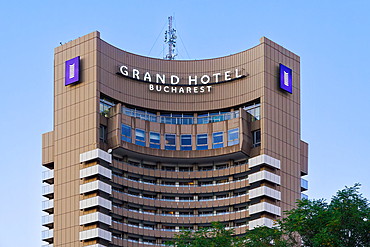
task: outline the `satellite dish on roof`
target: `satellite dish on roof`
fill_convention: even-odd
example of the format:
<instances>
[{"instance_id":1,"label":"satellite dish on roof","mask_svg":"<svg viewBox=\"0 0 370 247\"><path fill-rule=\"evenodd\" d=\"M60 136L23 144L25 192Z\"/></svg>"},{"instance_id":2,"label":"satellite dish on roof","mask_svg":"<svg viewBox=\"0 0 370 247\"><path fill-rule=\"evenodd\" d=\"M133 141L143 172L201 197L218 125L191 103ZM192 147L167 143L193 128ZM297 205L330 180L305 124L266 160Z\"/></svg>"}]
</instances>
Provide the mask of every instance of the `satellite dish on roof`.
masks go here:
<instances>
[{"instance_id":1,"label":"satellite dish on roof","mask_svg":"<svg viewBox=\"0 0 370 247\"><path fill-rule=\"evenodd\" d=\"M108 153L111 154L112 153L112 149L108 149Z\"/></svg>"}]
</instances>

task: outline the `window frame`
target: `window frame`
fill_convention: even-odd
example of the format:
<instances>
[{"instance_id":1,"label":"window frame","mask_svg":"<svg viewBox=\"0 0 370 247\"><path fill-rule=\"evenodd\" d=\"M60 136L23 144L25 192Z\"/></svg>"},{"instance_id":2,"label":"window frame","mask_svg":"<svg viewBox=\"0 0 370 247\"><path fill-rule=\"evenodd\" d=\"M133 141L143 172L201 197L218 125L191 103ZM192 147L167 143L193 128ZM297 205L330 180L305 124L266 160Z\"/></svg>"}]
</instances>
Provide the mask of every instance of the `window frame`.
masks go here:
<instances>
[{"instance_id":1,"label":"window frame","mask_svg":"<svg viewBox=\"0 0 370 247\"><path fill-rule=\"evenodd\" d=\"M252 144L253 142L252 148L261 146L261 130L259 129L260 130L253 131L252 134ZM257 142L257 137L259 133L259 142Z\"/></svg>"},{"instance_id":2,"label":"window frame","mask_svg":"<svg viewBox=\"0 0 370 247\"><path fill-rule=\"evenodd\" d=\"M212 135L212 148L215 149L219 148L223 148L224 134L224 132L222 131L218 131L220 132L213 132ZM214 135L221 135L221 138L222 140L218 142L215 142L215 138L219 137Z\"/></svg>"},{"instance_id":3,"label":"window frame","mask_svg":"<svg viewBox=\"0 0 370 247\"><path fill-rule=\"evenodd\" d=\"M231 129L228 130L228 146L231 146L239 144L239 127ZM231 139L235 134L237 131L237 138Z\"/></svg>"},{"instance_id":4,"label":"window frame","mask_svg":"<svg viewBox=\"0 0 370 247\"><path fill-rule=\"evenodd\" d=\"M158 132L150 131L149 134L149 147L152 148L160 149L160 133ZM152 135L158 135L159 139L158 140L153 138L152 139Z\"/></svg>"},{"instance_id":5,"label":"window frame","mask_svg":"<svg viewBox=\"0 0 370 247\"><path fill-rule=\"evenodd\" d=\"M200 133L202 134L197 134L197 150L208 150L208 133ZM205 139L206 141L206 143L199 144L200 138Z\"/></svg>"},{"instance_id":6,"label":"window frame","mask_svg":"<svg viewBox=\"0 0 370 247\"><path fill-rule=\"evenodd\" d=\"M192 135L190 134L182 134L180 137L180 150L185 151L191 151L192 149ZM187 139L190 135L190 145L188 144L183 144L183 137L187 137Z\"/></svg>"},{"instance_id":7,"label":"window frame","mask_svg":"<svg viewBox=\"0 0 370 247\"><path fill-rule=\"evenodd\" d=\"M131 126L123 124L121 124L121 140L131 143L131 133L132 129ZM125 133L123 132L125 128L123 127L127 127Z\"/></svg>"},{"instance_id":8,"label":"window frame","mask_svg":"<svg viewBox=\"0 0 370 247\"><path fill-rule=\"evenodd\" d=\"M176 134L167 134L166 132L165 137L165 150L176 150ZM166 138L168 137L174 137L173 140L174 140L174 144L167 144L168 139Z\"/></svg>"},{"instance_id":9,"label":"window frame","mask_svg":"<svg viewBox=\"0 0 370 247\"><path fill-rule=\"evenodd\" d=\"M138 145L146 147L145 146L145 132L146 134L145 130L140 129L136 128L135 131L135 144ZM144 137L139 136L138 133L141 132L142 130L143 136ZM138 139L138 137L142 138L142 140L140 139Z\"/></svg>"}]
</instances>

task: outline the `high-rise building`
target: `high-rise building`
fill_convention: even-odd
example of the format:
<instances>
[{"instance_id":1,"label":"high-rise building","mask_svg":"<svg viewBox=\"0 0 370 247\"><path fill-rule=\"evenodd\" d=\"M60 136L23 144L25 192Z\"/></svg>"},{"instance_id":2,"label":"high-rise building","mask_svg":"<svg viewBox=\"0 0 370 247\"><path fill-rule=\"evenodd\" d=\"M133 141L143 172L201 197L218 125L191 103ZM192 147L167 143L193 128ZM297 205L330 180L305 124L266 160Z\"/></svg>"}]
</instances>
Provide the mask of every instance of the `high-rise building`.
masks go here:
<instances>
[{"instance_id":1,"label":"high-rise building","mask_svg":"<svg viewBox=\"0 0 370 247\"><path fill-rule=\"evenodd\" d=\"M217 221L235 229L235 235L242 235L246 230L261 225L272 226L275 219L283 216L281 212L293 208L297 199L301 199L301 192L307 189L307 181L300 178L308 173L307 163L308 145L300 139L300 57L262 36L257 46L233 55L213 59L178 61L157 59L136 55L117 48L102 40L98 31L89 34L55 48L54 71L54 130L43 135L42 164L46 169L43 175L44 188L42 193L47 199L42 204L43 215L42 224L48 229L42 232L42 240L55 247L88 246L92 247L115 246L160 246L172 237L182 227L195 230Z\"/></svg>"}]
</instances>

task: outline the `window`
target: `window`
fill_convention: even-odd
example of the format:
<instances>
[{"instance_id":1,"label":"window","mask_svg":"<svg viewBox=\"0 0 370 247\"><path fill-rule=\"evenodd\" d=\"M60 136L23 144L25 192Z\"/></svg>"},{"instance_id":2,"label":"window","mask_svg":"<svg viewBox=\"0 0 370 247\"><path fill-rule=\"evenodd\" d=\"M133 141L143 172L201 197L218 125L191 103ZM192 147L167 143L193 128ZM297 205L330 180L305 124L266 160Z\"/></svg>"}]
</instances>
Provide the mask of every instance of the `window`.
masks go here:
<instances>
[{"instance_id":1,"label":"window","mask_svg":"<svg viewBox=\"0 0 370 247\"><path fill-rule=\"evenodd\" d=\"M186 151L191 151L192 149L192 136L190 135L181 135L181 150Z\"/></svg>"},{"instance_id":2,"label":"window","mask_svg":"<svg viewBox=\"0 0 370 247\"><path fill-rule=\"evenodd\" d=\"M126 125L122 124L122 126L121 133L122 131L121 139L124 141L132 143L131 142L131 127Z\"/></svg>"},{"instance_id":3,"label":"window","mask_svg":"<svg viewBox=\"0 0 370 247\"><path fill-rule=\"evenodd\" d=\"M150 139L149 142L149 147L153 148L160 149L160 133L154 132L150 132L149 139Z\"/></svg>"},{"instance_id":4,"label":"window","mask_svg":"<svg viewBox=\"0 0 370 247\"><path fill-rule=\"evenodd\" d=\"M250 114L251 114L252 118L252 122L259 120L260 120L261 116L260 103L256 103L258 104L254 104L250 106L244 107L243 109Z\"/></svg>"},{"instance_id":5,"label":"window","mask_svg":"<svg viewBox=\"0 0 370 247\"><path fill-rule=\"evenodd\" d=\"M102 125L100 125L100 140L105 143L106 142L107 134L107 127Z\"/></svg>"},{"instance_id":6,"label":"window","mask_svg":"<svg viewBox=\"0 0 370 247\"><path fill-rule=\"evenodd\" d=\"M141 110L134 108L122 107L122 113L128 116L131 116L139 119L146 120L153 122L157 122L157 118L156 113L147 111L148 110Z\"/></svg>"},{"instance_id":7,"label":"window","mask_svg":"<svg viewBox=\"0 0 370 247\"><path fill-rule=\"evenodd\" d=\"M252 133L253 137L253 148L256 147L261 146L261 130L256 130L258 131L255 131Z\"/></svg>"},{"instance_id":8,"label":"window","mask_svg":"<svg viewBox=\"0 0 370 247\"><path fill-rule=\"evenodd\" d=\"M113 102L107 99L100 99L100 107L99 112L103 115L107 117L107 116L109 109L110 108L115 105Z\"/></svg>"},{"instance_id":9,"label":"window","mask_svg":"<svg viewBox=\"0 0 370 247\"><path fill-rule=\"evenodd\" d=\"M207 150L208 148L208 134L198 134L197 137L197 150Z\"/></svg>"},{"instance_id":10,"label":"window","mask_svg":"<svg viewBox=\"0 0 370 247\"><path fill-rule=\"evenodd\" d=\"M165 134L165 150L176 150L176 135L174 134Z\"/></svg>"},{"instance_id":11,"label":"window","mask_svg":"<svg viewBox=\"0 0 370 247\"><path fill-rule=\"evenodd\" d=\"M239 128L235 128L235 129L228 130L228 146L231 146L239 144Z\"/></svg>"},{"instance_id":12,"label":"window","mask_svg":"<svg viewBox=\"0 0 370 247\"><path fill-rule=\"evenodd\" d=\"M213 147L211 148L215 149L218 148L222 148L223 146L223 132L214 132L213 135Z\"/></svg>"},{"instance_id":13,"label":"window","mask_svg":"<svg viewBox=\"0 0 370 247\"><path fill-rule=\"evenodd\" d=\"M183 114L182 121L181 119L181 124L187 125L188 124L193 124L193 115L191 114Z\"/></svg>"},{"instance_id":14,"label":"window","mask_svg":"<svg viewBox=\"0 0 370 247\"><path fill-rule=\"evenodd\" d=\"M193 115L191 114L170 113L169 113L162 113L160 114L161 118L161 123L172 124L185 124L183 125L193 124Z\"/></svg>"},{"instance_id":15,"label":"window","mask_svg":"<svg viewBox=\"0 0 370 247\"><path fill-rule=\"evenodd\" d=\"M205 114L199 114L197 119L197 123L200 124L205 124L209 123L209 119L208 115L210 114L207 113Z\"/></svg>"},{"instance_id":16,"label":"window","mask_svg":"<svg viewBox=\"0 0 370 247\"><path fill-rule=\"evenodd\" d=\"M145 146L145 131L140 129L136 129L135 134L135 144L142 146Z\"/></svg>"}]
</instances>

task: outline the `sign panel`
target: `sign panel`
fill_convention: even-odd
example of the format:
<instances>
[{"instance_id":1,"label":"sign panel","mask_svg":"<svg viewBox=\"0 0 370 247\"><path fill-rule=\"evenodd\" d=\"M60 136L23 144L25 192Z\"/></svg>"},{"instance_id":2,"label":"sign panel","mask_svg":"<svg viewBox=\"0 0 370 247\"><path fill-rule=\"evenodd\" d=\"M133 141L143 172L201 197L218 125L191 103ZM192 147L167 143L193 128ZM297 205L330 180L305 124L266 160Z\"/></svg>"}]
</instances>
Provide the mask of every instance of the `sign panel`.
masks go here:
<instances>
[{"instance_id":1,"label":"sign panel","mask_svg":"<svg viewBox=\"0 0 370 247\"><path fill-rule=\"evenodd\" d=\"M292 69L289 68L280 63L280 85L281 89L282 89L290 93L292 93Z\"/></svg>"},{"instance_id":2,"label":"sign panel","mask_svg":"<svg viewBox=\"0 0 370 247\"><path fill-rule=\"evenodd\" d=\"M66 86L73 83L79 82L79 56L76 57L66 61L65 64L65 86Z\"/></svg>"},{"instance_id":3,"label":"sign panel","mask_svg":"<svg viewBox=\"0 0 370 247\"><path fill-rule=\"evenodd\" d=\"M167 75L160 73L152 73L147 71L144 73L140 72L139 70L134 68L130 69L126 65L122 65L118 67L118 71L116 74L135 80L148 83L149 85L149 90L154 92L175 93L183 94L196 93L194 94L203 93L210 93L213 85L232 81L246 77L248 75L243 69L239 69L235 68L224 72L213 72L209 74L197 75L191 75L180 77L176 75Z\"/></svg>"}]
</instances>

